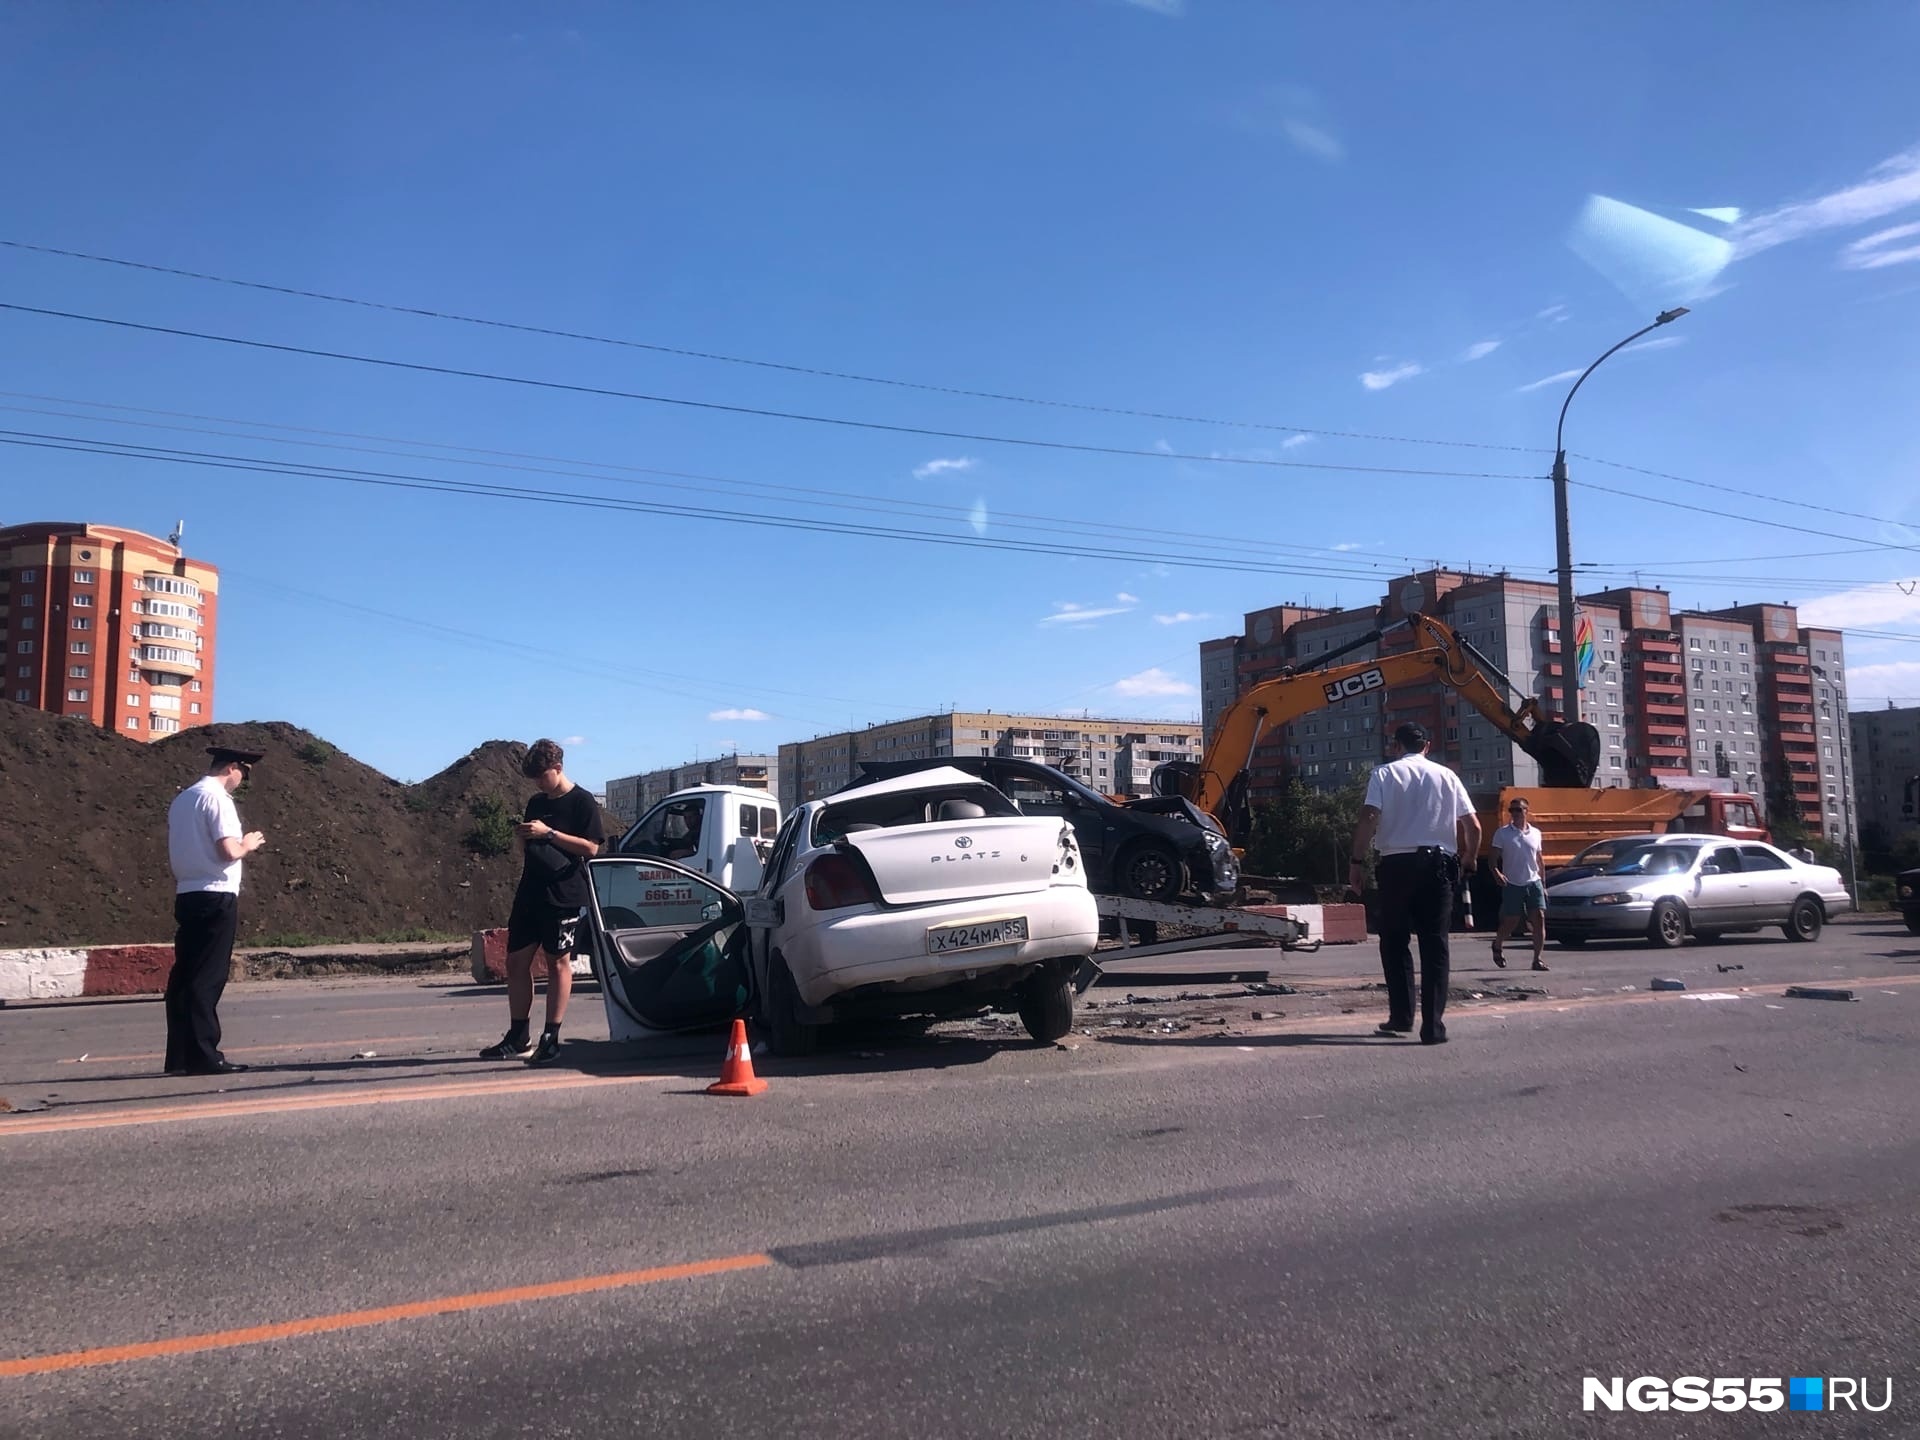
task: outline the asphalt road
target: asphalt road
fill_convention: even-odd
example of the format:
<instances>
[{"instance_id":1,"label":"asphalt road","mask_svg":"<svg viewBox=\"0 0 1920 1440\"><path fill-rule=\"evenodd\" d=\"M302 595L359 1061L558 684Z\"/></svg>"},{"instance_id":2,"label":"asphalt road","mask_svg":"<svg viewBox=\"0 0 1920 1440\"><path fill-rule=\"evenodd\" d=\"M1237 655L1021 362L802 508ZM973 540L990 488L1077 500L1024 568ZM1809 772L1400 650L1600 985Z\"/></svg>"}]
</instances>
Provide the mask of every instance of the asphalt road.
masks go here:
<instances>
[{"instance_id":1,"label":"asphalt road","mask_svg":"<svg viewBox=\"0 0 1920 1440\"><path fill-rule=\"evenodd\" d=\"M153 1004L0 1010L0 1130L0 1433L41 1436L644 1435L1552 1436L1610 1423L1679 1436L1788 1434L1817 1421L1794 1413L1595 1419L1581 1415L1582 1376L1860 1376L1894 1385L1890 1413L1825 1421L1859 1434L1920 1434L1920 1317L1911 1213L1920 1185L1920 941L1885 923L1835 928L1819 946L1737 941L1660 957L1626 947L1553 957L1551 975L1496 971L1467 943L1448 1047L1366 1039L1379 1007L1365 952L1285 958L1301 993L1275 1001L1171 989L1146 1008L1099 990L1068 1050L976 1027L860 1032L806 1064L761 1065L773 1088L755 1101L705 1097L717 1059L712 1036L650 1061L605 1046L596 995L579 997L569 1069L536 1072L463 1058L500 1030L500 993L414 981L235 986L224 1012L233 1052L274 1066L227 1083L157 1078ZM1853 1004L1784 998L1789 982L1853 982ZM1140 1009L1181 1018L1170 1033L1123 1023ZM1648 993L1653 974L1686 978L1685 994ZM1549 992L1523 999L1493 991L1520 978Z\"/></svg>"}]
</instances>

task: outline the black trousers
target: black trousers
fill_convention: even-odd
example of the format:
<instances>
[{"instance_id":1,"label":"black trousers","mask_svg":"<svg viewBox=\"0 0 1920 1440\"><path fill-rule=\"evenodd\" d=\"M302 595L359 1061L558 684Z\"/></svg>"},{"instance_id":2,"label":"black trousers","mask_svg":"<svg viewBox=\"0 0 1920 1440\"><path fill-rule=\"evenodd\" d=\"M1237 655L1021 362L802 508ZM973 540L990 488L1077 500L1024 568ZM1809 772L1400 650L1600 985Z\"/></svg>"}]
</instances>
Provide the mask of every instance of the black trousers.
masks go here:
<instances>
[{"instance_id":1,"label":"black trousers","mask_svg":"<svg viewBox=\"0 0 1920 1440\"><path fill-rule=\"evenodd\" d=\"M1379 945L1389 1004L1389 1025L1410 1029L1414 1019L1412 937L1418 937L1421 977L1420 996L1422 1038L1445 1036L1443 1019L1450 973L1449 931L1459 872L1456 856L1440 849L1423 849L1417 852L1382 856L1377 867Z\"/></svg>"},{"instance_id":2,"label":"black trousers","mask_svg":"<svg viewBox=\"0 0 1920 1440\"><path fill-rule=\"evenodd\" d=\"M232 951L237 929L237 896L231 893L203 891L178 894L175 903L175 959L164 994L167 1031L166 1070L207 1069L222 1062L217 1006L228 981Z\"/></svg>"}]
</instances>

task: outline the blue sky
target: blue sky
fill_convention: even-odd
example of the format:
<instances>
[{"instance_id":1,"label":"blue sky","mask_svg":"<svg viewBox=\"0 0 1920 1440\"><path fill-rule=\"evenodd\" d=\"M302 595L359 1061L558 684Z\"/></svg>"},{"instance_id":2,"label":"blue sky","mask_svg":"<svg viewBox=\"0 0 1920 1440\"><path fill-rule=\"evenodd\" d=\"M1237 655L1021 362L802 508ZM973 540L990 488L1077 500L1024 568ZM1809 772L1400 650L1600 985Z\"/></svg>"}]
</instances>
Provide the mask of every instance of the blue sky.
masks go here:
<instances>
[{"instance_id":1,"label":"blue sky","mask_svg":"<svg viewBox=\"0 0 1920 1440\"><path fill-rule=\"evenodd\" d=\"M1366 604L1411 560L1544 573L1553 561L1548 451L1565 378L1670 303L1694 312L1590 380L1568 420L1575 479L1702 509L1575 490L1575 551L1593 585L1641 574L1687 605L1794 598L1825 621L1920 633L1920 436L1920 121L1906 59L1920 50L1916 5L1470 6L1011 0L997 4L8 7L0 13L0 114L10 145L4 239L382 302L748 359L1199 421L998 401L461 324L0 247L0 302L581 386L947 432L1147 453L1105 454L782 420L368 366L0 310L4 428L261 459L1123 552L1118 559L968 549L14 447L2 453L6 517L90 519L164 533L185 517L189 551L226 571L217 719L292 719L402 778L420 778L489 737L563 737L584 780L946 706L1179 716L1196 713L1197 642L1280 600ZM1855 704L1920 701L1920 647L1851 640ZM1586 455L1731 488L1731 493L1596 465Z\"/></svg>"}]
</instances>

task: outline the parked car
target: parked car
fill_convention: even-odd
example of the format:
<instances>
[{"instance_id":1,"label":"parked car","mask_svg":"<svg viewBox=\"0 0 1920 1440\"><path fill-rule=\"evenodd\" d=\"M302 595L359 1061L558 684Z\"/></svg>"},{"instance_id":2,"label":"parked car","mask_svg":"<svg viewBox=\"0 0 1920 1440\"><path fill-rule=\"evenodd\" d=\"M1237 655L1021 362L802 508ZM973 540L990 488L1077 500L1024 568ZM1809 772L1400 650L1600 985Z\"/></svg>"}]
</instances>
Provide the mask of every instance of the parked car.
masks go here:
<instances>
[{"instance_id":1,"label":"parked car","mask_svg":"<svg viewBox=\"0 0 1920 1440\"><path fill-rule=\"evenodd\" d=\"M984 756L860 762L864 777L854 784L944 767L954 768L984 780L1013 801L1022 815L1059 817L1074 829L1090 887L1096 894L1115 894L1155 901L1171 901L1190 891L1203 896L1231 895L1240 883L1240 862L1217 822L1185 800L1155 799L1151 809L1119 804L1056 769L1034 761Z\"/></svg>"},{"instance_id":2,"label":"parked car","mask_svg":"<svg viewBox=\"0 0 1920 1440\"><path fill-rule=\"evenodd\" d=\"M618 840L611 853L666 859L716 879L722 887L739 894L757 890L779 821L778 801L768 793L739 786L703 784L677 791L650 807Z\"/></svg>"},{"instance_id":3,"label":"parked car","mask_svg":"<svg viewBox=\"0 0 1920 1440\"><path fill-rule=\"evenodd\" d=\"M1544 885L1549 888L1564 881L1584 878L1602 872L1625 849L1638 847L1659 839L1659 835L1651 832L1609 838L1594 842L1575 854L1566 865L1548 869L1543 878Z\"/></svg>"},{"instance_id":4,"label":"parked car","mask_svg":"<svg viewBox=\"0 0 1920 1440\"><path fill-rule=\"evenodd\" d=\"M1098 918L1075 828L1058 816L1028 815L980 777L950 766L907 771L804 804L781 826L761 889L746 908L757 1012L776 1054L808 1054L823 1023L880 1014L937 1014L992 1004L1016 1011L1033 1039L1051 1043L1071 1030L1076 974L1097 946Z\"/></svg>"},{"instance_id":5,"label":"parked car","mask_svg":"<svg viewBox=\"0 0 1920 1440\"><path fill-rule=\"evenodd\" d=\"M1778 924L1791 941L1816 940L1827 918L1852 907L1852 899L1834 868L1800 862L1770 845L1756 841L1687 834L1652 837L1616 853L1600 873L1556 884L1547 891L1546 916L1549 938L1574 948L1595 937L1646 936L1656 947L1677 947L1691 935L1701 939Z\"/></svg>"},{"instance_id":6,"label":"parked car","mask_svg":"<svg viewBox=\"0 0 1920 1440\"><path fill-rule=\"evenodd\" d=\"M1920 868L1900 872L1896 877L1896 901L1910 933L1920 934Z\"/></svg>"}]
</instances>

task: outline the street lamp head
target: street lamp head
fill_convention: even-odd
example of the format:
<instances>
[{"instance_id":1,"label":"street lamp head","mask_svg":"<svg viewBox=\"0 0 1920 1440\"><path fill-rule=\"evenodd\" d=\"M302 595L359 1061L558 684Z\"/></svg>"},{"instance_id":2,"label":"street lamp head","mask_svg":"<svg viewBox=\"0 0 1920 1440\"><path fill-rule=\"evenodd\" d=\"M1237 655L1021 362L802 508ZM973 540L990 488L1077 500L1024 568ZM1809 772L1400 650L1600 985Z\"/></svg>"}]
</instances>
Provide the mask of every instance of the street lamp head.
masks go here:
<instances>
[{"instance_id":1,"label":"street lamp head","mask_svg":"<svg viewBox=\"0 0 1920 1440\"><path fill-rule=\"evenodd\" d=\"M1687 307L1676 307L1660 313L1655 321L1655 325L1664 325L1684 316L1690 312Z\"/></svg>"}]
</instances>

